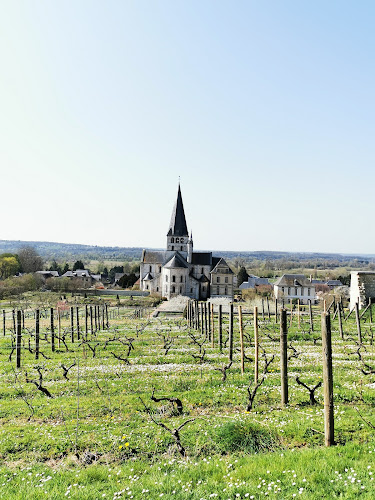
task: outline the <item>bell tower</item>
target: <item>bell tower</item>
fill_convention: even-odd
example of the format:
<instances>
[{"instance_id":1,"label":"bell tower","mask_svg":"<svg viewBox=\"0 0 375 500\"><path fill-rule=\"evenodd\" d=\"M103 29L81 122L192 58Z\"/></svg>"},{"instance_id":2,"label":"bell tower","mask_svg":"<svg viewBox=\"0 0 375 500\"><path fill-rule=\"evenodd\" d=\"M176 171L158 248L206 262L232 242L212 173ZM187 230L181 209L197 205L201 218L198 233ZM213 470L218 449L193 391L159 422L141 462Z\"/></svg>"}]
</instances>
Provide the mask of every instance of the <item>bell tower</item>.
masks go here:
<instances>
[{"instance_id":1,"label":"bell tower","mask_svg":"<svg viewBox=\"0 0 375 500\"><path fill-rule=\"evenodd\" d=\"M179 183L178 188L177 199L173 209L170 223L169 228L167 235L167 250L173 251L188 252L188 244L189 238L185 216L181 192L180 185Z\"/></svg>"}]
</instances>

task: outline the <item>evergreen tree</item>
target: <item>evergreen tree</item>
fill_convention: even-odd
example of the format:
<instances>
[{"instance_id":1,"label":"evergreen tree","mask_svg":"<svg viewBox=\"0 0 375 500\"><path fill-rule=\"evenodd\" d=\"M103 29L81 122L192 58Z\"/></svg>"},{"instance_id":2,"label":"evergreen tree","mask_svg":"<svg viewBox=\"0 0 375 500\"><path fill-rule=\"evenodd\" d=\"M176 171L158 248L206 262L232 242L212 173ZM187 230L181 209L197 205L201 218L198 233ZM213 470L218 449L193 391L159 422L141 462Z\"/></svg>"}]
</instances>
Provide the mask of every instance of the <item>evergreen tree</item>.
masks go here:
<instances>
[{"instance_id":1,"label":"evergreen tree","mask_svg":"<svg viewBox=\"0 0 375 500\"><path fill-rule=\"evenodd\" d=\"M242 266L239 271L237 275L237 284L239 287L242 283L247 281L249 276L244 266Z\"/></svg>"},{"instance_id":2,"label":"evergreen tree","mask_svg":"<svg viewBox=\"0 0 375 500\"><path fill-rule=\"evenodd\" d=\"M73 266L73 271L80 270L84 270L85 268L83 262L80 260L79 260L75 262Z\"/></svg>"}]
</instances>

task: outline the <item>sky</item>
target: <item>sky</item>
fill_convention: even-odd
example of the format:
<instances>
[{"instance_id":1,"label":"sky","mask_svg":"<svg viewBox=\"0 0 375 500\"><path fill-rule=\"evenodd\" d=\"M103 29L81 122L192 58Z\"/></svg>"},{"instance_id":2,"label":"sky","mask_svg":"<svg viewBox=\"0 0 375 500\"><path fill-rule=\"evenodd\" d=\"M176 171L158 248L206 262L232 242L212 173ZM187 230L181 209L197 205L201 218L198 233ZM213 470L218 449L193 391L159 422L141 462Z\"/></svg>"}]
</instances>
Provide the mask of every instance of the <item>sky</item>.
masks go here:
<instances>
[{"instance_id":1,"label":"sky","mask_svg":"<svg viewBox=\"0 0 375 500\"><path fill-rule=\"evenodd\" d=\"M331 1L269 0L262 1L178 0L100 0L0 0L0 240L34 240L112 246L163 248L180 177L188 229L193 231L195 249L244 251L271 250L310 252L375 253L372 218L375 208L375 102L374 95L375 3L371 1Z\"/></svg>"}]
</instances>

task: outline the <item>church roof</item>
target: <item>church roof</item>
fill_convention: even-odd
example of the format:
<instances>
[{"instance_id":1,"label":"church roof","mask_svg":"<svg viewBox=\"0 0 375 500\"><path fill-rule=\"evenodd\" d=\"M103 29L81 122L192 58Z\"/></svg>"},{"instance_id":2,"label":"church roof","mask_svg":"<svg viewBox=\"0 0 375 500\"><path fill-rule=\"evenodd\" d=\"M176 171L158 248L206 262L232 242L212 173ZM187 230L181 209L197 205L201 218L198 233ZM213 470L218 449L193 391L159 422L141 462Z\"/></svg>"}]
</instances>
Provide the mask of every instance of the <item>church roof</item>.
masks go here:
<instances>
[{"instance_id":1,"label":"church roof","mask_svg":"<svg viewBox=\"0 0 375 500\"><path fill-rule=\"evenodd\" d=\"M188 231L185 216L182 198L181 193L180 186L179 184L177 198L172 214L169 228L167 236L188 236Z\"/></svg>"},{"instance_id":2,"label":"church roof","mask_svg":"<svg viewBox=\"0 0 375 500\"><path fill-rule=\"evenodd\" d=\"M163 266L166 268L188 268L188 266L186 262L183 258L177 251L174 256Z\"/></svg>"},{"instance_id":3,"label":"church roof","mask_svg":"<svg viewBox=\"0 0 375 500\"><path fill-rule=\"evenodd\" d=\"M195 265L212 265L212 253L210 252L193 252L192 257L192 264Z\"/></svg>"},{"instance_id":4,"label":"church roof","mask_svg":"<svg viewBox=\"0 0 375 500\"><path fill-rule=\"evenodd\" d=\"M147 273L145 277L142 279L146 281L146 280L149 281L150 279L150 282L153 278L151 274L152 273Z\"/></svg>"}]
</instances>

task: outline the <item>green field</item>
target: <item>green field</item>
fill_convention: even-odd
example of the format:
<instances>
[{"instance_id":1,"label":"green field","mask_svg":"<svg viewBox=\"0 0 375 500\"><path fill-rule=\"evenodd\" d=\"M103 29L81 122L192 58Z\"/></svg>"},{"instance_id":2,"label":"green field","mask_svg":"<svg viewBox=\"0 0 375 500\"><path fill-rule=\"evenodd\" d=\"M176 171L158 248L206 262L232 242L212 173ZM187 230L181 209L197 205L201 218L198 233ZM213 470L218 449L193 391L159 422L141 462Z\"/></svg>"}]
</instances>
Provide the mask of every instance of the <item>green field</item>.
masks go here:
<instances>
[{"instance_id":1,"label":"green field","mask_svg":"<svg viewBox=\"0 0 375 500\"><path fill-rule=\"evenodd\" d=\"M279 326L274 317L259 319L260 343L268 359L275 355L264 382L258 389L252 410L247 412L248 388L253 389L254 351L253 318L250 307L244 306L245 354L245 374L241 376L238 317L234 324L234 363L226 372L226 381L221 370L228 362L228 316L224 315L222 353L219 349L216 315L214 345L199 332L190 329L183 317L152 317L153 308L150 299L105 299L109 312L109 328L93 331L85 331L84 307L96 299L68 298L66 314L60 321L60 344L56 338L54 353L51 349L49 307L56 305L57 295L39 294L17 304L2 301L0 308L6 310L6 335L0 327L1 398L0 407L0 498L75 498L79 499L122 498L230 499L257 498L374 498L373 478L375 447L375 374L365 374L375 369L372 325L367 312L362 319L362 345L358 344L354 314L344 323L344 339L339 338L337 320L332 320L336 446L324 448L324 416L322 387L315 394L318 404L310 407L308 391L296 383L297 376L310 387L322 380L322 347L320 337L320 310L314 311L314 332L310 331L308 314L288 319L290 404L284 408L280 404L280 359ZM11 308L22 305L25 309L25 327L22 332L21 368L17 369ZM72 305L80 310L80 340L75 329L72 343L68 310ZM37 305L41 312L39 360L35 359L35 323L33 312ZM150 400L154 390L156 399L163 396L179 398L182 404L182 414L174 402ZM180 430L180 441L186 455L179 452L171 431L186 423ZM264 360L261 354L259 371L262 376ZM65 376L63 369L74 365Z\"/></svg>"}]
</instances>

